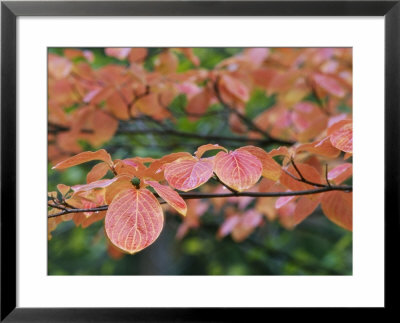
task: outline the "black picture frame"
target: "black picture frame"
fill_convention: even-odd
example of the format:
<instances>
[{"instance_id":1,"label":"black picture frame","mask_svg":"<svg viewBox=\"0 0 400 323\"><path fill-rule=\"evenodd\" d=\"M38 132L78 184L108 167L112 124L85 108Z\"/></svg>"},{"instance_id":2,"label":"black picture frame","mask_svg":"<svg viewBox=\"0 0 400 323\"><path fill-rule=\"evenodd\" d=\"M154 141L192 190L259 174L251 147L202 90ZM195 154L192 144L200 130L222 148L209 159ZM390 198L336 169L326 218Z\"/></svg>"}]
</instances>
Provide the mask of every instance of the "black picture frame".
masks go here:
<instances>
[{"instance_id":1,"label":"black picture frame","mask_svg":"<svg viewBox=\"0 0 400 323\"><path fill-rule=\"evenodd\" d=\"M1 321L10 322L83 322L174 321L233 321L238 318L239 313L252 311L256 315L263 315L266 309L240 309L216 308L212 309L156 308L16 308L17 293L16 288L16 175L16 137L17 133L16 116L16 44L17 38L16 21L19 16L384 16L385 24L385 219L385 310L395 309L397 305L395 291L399 281L398 268L394 263L398 255L400 221L399 216L400 147L399 142L400 102L400 1L379 1L137 1L65 2L47 1L43 2L5 1L1 3ZM381 309L377 309L377 315L381 315ZM282 310L274 309L282 314Z\"/></svg>"}]
</instances>

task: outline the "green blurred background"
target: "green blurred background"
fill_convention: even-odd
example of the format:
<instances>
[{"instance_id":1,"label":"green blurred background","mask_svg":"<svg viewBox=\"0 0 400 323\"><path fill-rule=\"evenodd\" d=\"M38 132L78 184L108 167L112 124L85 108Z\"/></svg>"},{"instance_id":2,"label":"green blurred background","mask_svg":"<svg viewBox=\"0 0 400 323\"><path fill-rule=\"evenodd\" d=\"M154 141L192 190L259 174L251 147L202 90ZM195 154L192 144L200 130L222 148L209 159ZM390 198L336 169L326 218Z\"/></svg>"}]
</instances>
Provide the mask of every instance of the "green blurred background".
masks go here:
<instances>
[{"instance_id":1,"label":"green blurred background","mask_svg":"<svg viewBox=\"0 0 400 323\"><path fill-rule=\"evenodd\" d=\"M328 220L319 209L307 219L293 230L287 230L277 222L267 222L244 241L237 243L228 236L222 239L216 239L216 233L224 218L210 209L200 218L201 224L198 229L193 229L181 240L174 238L182 219L175 214L165 213L165 226L160 236L152 245L135 255L125 255L119 260L109 256L102 220L85 229L75 226L72 221L59 224L48 244L48 275L55 275L352 275L352 233L337 226ZM112 155L113 159L138 156L158 158L168 153L179 151L195 151L197 147L205 142L199 139L188 139L177 136L162 136L155 134L119 134L103 147ZM165 121L165 125L179 131L191 132L205 135L234 136L227 123L228 119L221 105L215 104L208 111L213 113L196 121L190 121L184 112L187 101L185 95L179 95L170 106L178 122ZM95 163L88 163L62 172L51 170L50 163L48 170L48 191L55 191L57 184L75 185L86 181L86 174ZM242 48L195 48L194 52L200 59L202 68L211 69L222 60L240 52ZM252 118L275 103L275 96L267 96L264 91L256 89L246 107L246 115ZM94 53L94 61L90 64L95 68L110 64L127 64L129 62L106 56L103 48L87 48ZM154 60L161 49L151 48L144 67L149 70L153 70ZM179 71L183 72L194 67L183 55L179 54ZM158 125L150 120L132 124L133 129L153 128L157 129ZM242 144L219 142L229 149L236 149ZM80 142L85 150L96 150L86 142ZM48 51L57 54L62 54L63 48L53 48ZM273 146L261 147L270 151Z\"/></svg>"}]
</instances>

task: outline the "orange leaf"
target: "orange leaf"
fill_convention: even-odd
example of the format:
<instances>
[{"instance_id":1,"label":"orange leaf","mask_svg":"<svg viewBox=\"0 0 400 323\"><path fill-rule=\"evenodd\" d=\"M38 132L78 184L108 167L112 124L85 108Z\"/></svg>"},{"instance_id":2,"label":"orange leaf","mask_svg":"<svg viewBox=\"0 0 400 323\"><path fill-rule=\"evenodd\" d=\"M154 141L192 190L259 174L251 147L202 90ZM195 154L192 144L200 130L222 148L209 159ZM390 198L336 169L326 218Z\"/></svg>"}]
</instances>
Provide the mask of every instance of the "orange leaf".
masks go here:
<instances>
[{"instance_id":1,"label":"orange leaf","mask_svg":"<svg viewBox=\"0 0 400 323\"><path fill-rule=\"evenodd\" d=\"M303 163L307 164L315 168L318 172L320 174L324 173L325 175L325 164L323 169L321 162L321 161L316 155L312 155L310 156L304 160L303 159Z\"/></svg>"},{"instance_id":2,"label":"orange leaf","mask_svg":"<svg viewBox=\"0 0 400 323\"><path fill-rule=\"evenodd\" d=\"M118 177L114 177L113 179L107 179L95 181L88 184L78 185L72 186L71 188L74 192L78 192L87 191L98 188L104 188L110 185L118 179Z\"/></svg>"},{"instance_id":3,"label":"orange leaf","mask_svg":"<svg viewBox=\"0 0 400 323\"><path fill-rule=\"evenodd\" d=\"M296 148L296 152L300 152L305 151L312 153L314 153L325 157L332 158L336 158L340 153L340 151L331 144L329 137L326 137L325 139L317 141L307 144L303 144Z\"/></svg>"},{"instance_id":4,"label":"orange leaf","mask_svg":"<svg viewBox=\"0 0 400 323\"><path fill-rule=\"evenodd\" d=\"M49 54L48 59L48 70L50 75L57 79L61 79L67 77L69 74L72 68L72 64L67 58L59 56L53 54Z\"/></svg>"},{"instance_id":5,"label":"orange leaf","mask_svg":"<svg viewBox=\"0 0 400 323\"><path fill-rule=\"evenodd\" d=\"M294 225L296 225L303 221L305 219L316 209L320 202L320 198L313 199L305 198L307 197L302 197L298 200L294 213Z\"/></svg>"},{"instance_id":6,"label":"orange leaf","mask_svg":"<svg viewBox=\"0 0 400 323\"><path fill-rule=\"evenodd\" d=\"M188 103L186 107L186 111L190 114L194 114L193 115L189 115L190 120L195 120L207 111L208 106L209 107L211 99L211 95L210 91L206 88L204 88L204 89L189 99Z\"/></svg>"},{"instance_id":7,"label":"orange leaf","mask_svg":"<svg viewBox=\"0 0 400 323\"><path fill-rule=\"evenodd\" d=\"M321 87L323 89L327 92L331 94L340 98L342 98L345 96L346 92L344 88L342 86L334 77L327 75L316 73L313 75L313 79L317 86Z\"/></svg>"},{"instance_id":8,"label":"orange leaf","mask_svg":"<svg viewBox=\"0 0 400 323\"><path fill-rule=\"evenodd\" d=\"M72 69L73 75L76 79L77 76L78 78L93 81L95 84L94 80L96 77L94 72L92 68L89 63L92 59L91 54L87 51L80 53L81 58L85 58L88 62L87 62L80 61L82 62L75 63ZM77 83L78 87L79 85L81 86L85 89L84 93L81 93L81 95L87 94L86 93L87 88L88 90L87 84L84 85L83 83ZM92 87L89 88L92 89Z\"/></svg>"},{"instance_id":9,"label":"orange leaf","mask_svg":"<svg viewBox=\"0 0 400 323\"><path fill-rule=\"evenodd\" d=\"M276 209L279 209L284 206L288 203L293 200L295 200L299 197L297 196L281 196L276 200L275 205Z\"/></svg>"},{"instance_id":10,"label":"orange leaf","mask_svg":"<svg viewBox=\"0 0 400 323\"><path fill-rule=\"evenodd\" d=\"M352 175L352 164L350 163L345 163L336 167L330 171L328 173L328 180L331 180L338 184L342 183L344 181Z\"/></svg>"},{"instance_id":11,"label":"orange leaf","mask_svg":"<svg viewBox=\"0 0 400 323\"><path fill-rule=\"evenodd\" d=\"M57 187L58 191L63 195L61 196L64 196L69 192L70 188L71 187L63 184L58 184Z\"/></svg>"},{"instance_id":12,"label":"orange leaf","mask_svg":"<svg viewBox=\"0 0 400 323\"><path fill-rule=\"evenodd\" d=\"M104 143L110 140L114 135L117 130L118 126L118 121L114 118L105 112L101 110L96 110L93 115L93 135L89 135L88 138L89 142L94 146L100 146Z\"/></svg>"},{"instance_id":13,"label":"orange leaf","mask_svg":"<svg viewBox=\"0 0 400 323\"><path fill-rule=\"evenodd\" d=\"M52 237L51 232L55 230L56 229L58 224L62 222L63 220L59 215L58 217L48 218L48 223L47 227L48 233L48 240L51 240ZM49 215L54 214L59 212L59 210L54 208L55 209L51 209L48 213Z\"/></svg>"},{"instance_id":14,"label":"orange leaf","mask_svg":"<svg viewBox=\"0 0 400 323\"><path fill-rule=\"evenodd\" d=\"M258 158L246 151L236 150L228 153L220 152L215 156L214 165L214 170L221 181L230 187L238 191L242 191L253 186L260 179L263 169L262 164Z\"/></svg>"},{"instance_id":15,"label":"orange leaf","mask_svg":"<svg viewBox=\"0 0 400 323\"><path fill-rule=\"evenodd\" d=\"M131 254L135 253L149 246L158 238L163 226L163 214L161 206L153 194L148 189L141 189L137 190L132 188L122 192L113 200L108 209L105 220L105 227L106 233L111 242L119 248Z\"/></svg>"},{"instance_id":16,"label":"orange leaf","mask_svg":"<svg viewBox=\"0 0 400 323\"><path fill-rule=\"evenodd\" d=\"M248 60L254 67L257 67L261 65L268 56L269 54L269 49L267 48L248 48L243 51L243 55L244 59Z\"/></svg>"},{"instance_id":17,"label":"orange leaf","mask_svg":"<svg viewBox=\"0 0 400 323\"><path fill-rule=\"evenodd\" d=\"M71 115L72 120L70 133L75 133L75 136L76 135L80 134L81 130L86 128L90 128L92 119L93 119L93 115L95 110L94 106L83 106L73 112Z\"/></svg>"},{"instance_id":18,"label":"orange leaf","mask_svg":"<svg viewBox=\"0 0 400 323\"><path fill-rule=\"evenodd\" d=\"M131 178L135 176L142 177L143 173L146 169L146 167L141 163L128 159L123 159L125 160L115 160L114 162L115 166L115 170L118 175L127 175L131 177Z\"/></svg>"},{"instance_id":19,"label":"orange leaf","mask_svg":"<svg viewBox=\"0 0 400 323\"><path fill-rule=\"evenodd\" d=\"M327 123L327 118L325 115L321 115L318 117L311 121L308 127L297 135L297 140L301 142L306 142L316 137L322 132L326 129Z\"/></svg>"},{"instance_id":20,"label":"orange leaf","mask_svg":"<svg viewBox=\"0 0 400 323\"><path fill-rule=\"evenodd\" d=\"M66 131L68 132L64 132L57 135L57 144L61 151L73 153L78 153L82 150L81 146L77 143L78 136L77 134L71 131ZM55 169L54 166L53 169Z\"/></svg>"},{"instance_id":21,"label":"orange leaf","mask_svg":"<svg viewBox=\"0 0 400 323\"><path fill-rule=\"evenodd\" d=\"M249 99L249 91L245 85L239 80L233 77L227 75L223 75L220 82L221 88L222 91L226 91L228 95L232 96L239 100L243 102L247 102Z\"/></svg>"},{"instance_id":22,"label":"orange leaf","mask_svg":"<svg viewBox=\"0 0 400 323\"><path fill-rule=\"evenodd\" d=\"M132 188L131 177L126 175L122 175L117 177L117 180L110 185L106 187L105 198L105 200L107 204L111 204L111 203L116 196L121 192Z\"/></svg>"},{"instance_id":23,"label":"orange leaf","mask_svg":"<svg viewBox=\"0 0 400 323\"><path fill-rule=\"evenodd\" d=\"M268 192L274 185L275 187L277 183L276 182L269 179L263 178L260 182L258 186L258 191L261 192Z\"/></svg>"},{"instance_id":24,"label":"orange leaf","mask_svg":"<svg viewBox=\"0 0 400 323\"><path fill-rule=\"evenodd\" d=\"M121 60L125 59L129 54L131 50L130 48L105 48L105 51L106 55L114 57Z\"/></svg>"},{"instance_id":25,"label":"orange leaf","mask_svg":"<svg viewBox=\"0 0 400 323\"><path fill-rule=\"evenodd\" d=\"M349 193L337 191L331 191L323 194L321 205L322 209L324 213L331 221L340 226L348 230L352 231L352 193Z\"/></svg>"},{"instance_id":26,"label":"orange leaf","mask_svg":"<svg viewBox=\"0 0 400 323\"><path fill-rule=\"evenodd\" d=\"M229 234L239 222L240 220L240 216L236 214L235 215L227 217L222 224L219 229L217 235L220 238L222 238Z\"/></svg>"},{"instance_id":27,"label":"orange leaf","mask_svg":"<svg viewBox=\"0 0 400 323\"><path fill-rule=\"evenodd\" d=\"M270 157L283 156L284 156L286 160L291 154L291 149L289 149L285 146L281 146L281 147L272 150L268 153Z\"/></svg>"},{"instance_id":28,"label":"orange leaf","mask_svg":"<svg viewBox=\"0 0 400 323\"><path fill-rule=\"evenodd\" d=\"M85 102L89 102L94 104L98 104L105 100L111 95L115 92L115 89L111 87L106 87L104 88L97 88L87 93L83 100Z\"/></svg>"},{"instance_id":29,"label":"orange leaf","mask_svg":"<svg viewBox=\"0 0 400 323\"><path fill-rule=\"evenodd\" d=\"M145 181L145 184L149 185L154 188L154 189L160 196L162 198L171 206L181 214L181 215L186 216L187 208L185 201L182 198L176 191L172 190L169 186L163 185L155 181Z\"/></svg>"},{"instance_id":30,"label":"orange leaf","mask_svg":"<svg viewBox=\"0 0 400 323\"><path fill-rule=\"evenodd\" d=\"M332 135L335 132L339 130L346 125L353 123L351 119L345 119L341 118L337 120L331 118L331 121L329 127L327 131L328 136Z\"/></svg>"},{"instance_id":31,"label":"orange leaf","mask_svg":"<svg viewBox=\"0 0 400 323\"><path fill-rule=\"evenodd\" d=\"M67 199L66 202L70 205L74 207L79 208L91 209L98 206L104 205L105 201L104 196L105 196L105 192L104 188L99 187L95 190L79 191L74 193L71 198ZM85 219L96 213L93 212L86 212L73 215L74 222L78 225ZM65 215L67 217L66 221L71 219L71 214Z\"/></svg>"},{"instance_id":32,"label":"orange leaf","mask_svg":"<svg viewBox=\"0 0 400 323\"><path fill-rule=\"evenodd\" d=\"M109 96L106 100L106 106L109 111L118 119L123 120L128 120L129 118L128 104L124 100L121 93L115 92L113 94Z\"/></svg>"},{"instance_id":33,"label":"orange leaf","mask_svg":"<svg viewBox=\"0 0 400 323\"><path fill-rule=\"evenodd\" d=\"M281 166L266 152L262 149L254 146L245 146L240 148L239 147L238 151L246 151L250 153L256 157L261 161L263 169L262 174L262 176L275 181L279 179L281 172Z\"/></svg>"},{"instance_id":34,"label":"orange leaf","mask_svg":"<svg viewBox=\"0 0 400 323\"><path fill-rule=\"evenodd\" d=\"M155 62L155 66L156 70L162 74L167 74L174 73L176 70L178 66L179 62L177 56L169 50L166 50L161 53L158 57Z\"/></svg>"},{"instance_id":35,"label":"orange leaf","mask_svg":"<svg viewBox=\"0 0 400 323\"><path fill-rule=\"evenodd\" d=\"M314 186L298 181L293 178L285 172L282 172L280 179L281 184L293 191L297 191L313 189L315 188ZM321 177L317 170L313 167L307 164L296 163L297 168L298 168L305 179L311 182L321 184ZM300 177L293 166L294 165L290 165L286 171L291 174L297 178L301 178Z\"/></svg>"},{"instance_id":36,"label":"orange leaf","mask_svg":"<svg viewBox=\"0 0 400 323\"><path fill-rule=\"evenodd\" d=\"M75 103L79 98L78 93L74 89L73 85L70 79L64 78L66 79L54 80L51 83L51 79L49 77L49 92L54 102L60 104L64 106L68 106Z\"/></svg>"},{"instance_id":37,"label":"orange leaf","mask_svg":"<svg viewBox=\"0 0 400 323\"><path fill-rule=\"evenodd\" d=\"M64 56L70 59L83 58L85 57L83 53L83 51L76 49L64 49L63 54L64 52Z\"/></svg>"},{"instance_id":38,"label":"orange leaf","mask_svg":"<svg viewBox=\"0 0 400 323\"><path fill-rule=\"evenodd\" d=\"M146 172L146 175L151 178L156 180L160 180L164 178L163 173L165 165L174 161L181 158L184 159L193 159L192 155L186 152L176 152L178 153L173 153L162 157L162 158L156 160L151 164Z\"/></svg>"},{"instance_id":39,"label":"orange leaf","mask_svg":"<svg viewBox=\"0 0 400 323\"><path fill-rule=\"evenodd\" d=\"M274 69L270 68L261 68L256 70L255 70L252 75L254 79L254 82L259 86L264 87L268 89L273 80L278 74L279 72Z\"/></svg>"},{"instance_id":40,"label":"orange leaf","mask_svg":"<svg viewBox=\"0 0 400 323\"><path fill-rule=\"evenodd\" d=\"M332 133L330 137L330 138L332 145L341 150L345 152L352 153L353 149L352 143L353 139L353 132L352 125L351 123L347 123L338 130Z\"/></svg>"},{"instance_id":41,"label":"orange leaf","mask_svg":"<svg viewBox=\"0 0 400 323\"><path fill-rule=\"evenodd\" d=\"M310 102L300 102L295 105L291 117L293 124L298 132L297 139L302 142L306 142L317 136L326 129L328 118L317 105Z\"/></svg>"},{"instance_id":42,"label":"orange leaf","mask_svg":"<svg viewBox=\"0 0 400 323\"><path fill-rule=\"evenodd\" d=\"M144 60L146 58L147 54L147 48L132 48L130 52L128 57L130 62L140 62Z\"/></svg>"},{"instance_id":43,"label":"orange leaf","mask_svg":"<svg viewBox=\"0 0 400 323\"><path fill-rule=\"evenodd\" d=\"M223 150L226 152L228 152L227 149L217 144L207 144L199 147L195 153L195 155L197 158L201 158L203 154L207 151L212 150Z\"/></svg>"},{"instance_id":44,"label":"orange leaf","mask_svg":"<svg viewBox=\"0 0 400 323\"><path fill-rule=\"evenodd\" d=\"M279 209L278 210L279 220L282 226L287 229L290 230L294 228L294 213L296 205L295 201L291 201L283 206Z\"/></svg>"},{"instance_id":45,"label":"orange leaf","mask_svg":"<svg viewBox=\"0 0 400 323\"><path fill-rule=\"evenodd\" d=\"M165 118L167 114L166 113L165 109L161 106L159 101L158 94L154 93L150 93L150 94L144 96L137 100L131 109L131 115L135 117L136 111L140 111L142 114L150 116L158 120Z\"/></svg>"},{"instance_id":46,"label":"orange leaf","mask_svg":"<svg viewBox=\"0 0 400 323\"><path fill-rule=\"evenodd\" d=\"M82 199L82 207L85 209L92 209L96 207L97 205L98 204L92 201L88 201L84 199ZM87 219L88 218L91 217L94 213L95 212L83 212L83 213Z\"/></svg>"},{"instance_id":47,"label":"orange leaf","mask_svg":"<svg viewBox=\"0 0 400 323\"><path fill-rule=\"evenodd\" d=\"M232 131L232 132L240 134L246 133L248 129L247 127L242 121L236 114L230 114L229 117L229 125Z\"/></svg>"},{"instance_id":48,"label":"orange leaf","mask_svg":"<svg viewBox=\"0 0 400 323\"><path fill-rule=\"evenodd\" d=\"M275 219L277 215L277 210L275 206L277 198L271 198L258 198L256 202L255 209L263 214L271 221ZM281 192L285 190L285 189L282 185L278 183L264 178L258 186L260 192Z\"/></svg>"},{"instance_id":49,"label":"orange leaf","mask_svg":"<svg viewBox=\"0 0 400 323\"><path fill-rule=\"evenodd\" d=\"M77 226L81 225L84 220L87 219L83 213L77 213L73 215L72 219L76 226Z\"/></svg>"},{"instance_id":50,"label":"orange leaf","mask_svg":"<svg viewBox=\"0 0 400 323\"><path fill-rule=\"evenodd\" d=\"M52 169L63 169L67 168L87 162L94 160L100 160L105 162L110 165L112 165L112 161L111 157L104 149L100 149L99 151L93 152L89 151L80 153L63 161L52 167Z\"/></svg>"},{"instance_id":51,"label":"orange leaf","mask_svg":"<svg viewBox=\"0 0 400 323\"><path fill-rule=\"evenodd\" d=\"M191 159L181 159L177 160L172 163L168 164L165 168L164 175L169 184L173 187L179 190L184 191L188 191L193 189L203 184L209 180L213 173L213 165L212 161L204 159L200 160L193 158Z\"/></svg>"},{"instance_id":52,"label":"orange leaf","mask_svg":"<svg viewBox=\"0 0 400 323\"><path fill-rule=\"evenodd\" d=\"M89 171L89 172L87 175L87 183L90 183L99 180L104 177L110 168L109 167L106 163L102 162L97 164Z\"/></svg>"},{"instance_id":53,"label":"orange leaf","mask_svg":"<svg viewBox=\"0 0 400 323\"><path fill-rule=\"evenodd\" d=\"M240 242L246 239L254 230L254 229L262 223L262 215L256 211L251 209L251 210L246 211L240 218L240 222L233 228L232 233L232 237L236 242Z\"/></svg>"},{"instance_id":54,"label":"orange leaf","mask_svg":"<svg viewBox=\"0 0 400 323\"><path fill-rule=\"evenodd\" d=\"M88 217L82 220L84 221L81 222L81 226L82 228L86 228L88 227L92 224L103 219L105 217L106 213L105 211L98 211L96 212L91 212L94 214L92 214Z\"/></svg>"}]
</instances>

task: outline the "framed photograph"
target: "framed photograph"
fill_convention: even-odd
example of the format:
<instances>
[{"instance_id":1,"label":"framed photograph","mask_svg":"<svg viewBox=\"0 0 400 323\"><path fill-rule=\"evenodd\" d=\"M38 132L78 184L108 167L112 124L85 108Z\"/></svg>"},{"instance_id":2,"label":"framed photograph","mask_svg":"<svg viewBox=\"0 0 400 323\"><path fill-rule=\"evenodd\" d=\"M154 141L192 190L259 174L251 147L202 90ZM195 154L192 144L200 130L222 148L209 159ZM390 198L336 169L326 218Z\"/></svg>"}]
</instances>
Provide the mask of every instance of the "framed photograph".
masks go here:
<instances>
[{"instance_id":1,"label":"framed photograph","mask_svg":"<svg viewBox=\"0 0 400 323\"><path fill-rule=\"evenodd\" d=\"M397 251L399 228L399 166L400 1L146 1L40 2L6 1L2 2L1 179L1 320L6 322L43 321L59 322L192 321L232 321L240 310L247 314L279 308L363 308L390 309L396 306L390 292L397 280L391 258Z\"/></svg>"}]
</instances>

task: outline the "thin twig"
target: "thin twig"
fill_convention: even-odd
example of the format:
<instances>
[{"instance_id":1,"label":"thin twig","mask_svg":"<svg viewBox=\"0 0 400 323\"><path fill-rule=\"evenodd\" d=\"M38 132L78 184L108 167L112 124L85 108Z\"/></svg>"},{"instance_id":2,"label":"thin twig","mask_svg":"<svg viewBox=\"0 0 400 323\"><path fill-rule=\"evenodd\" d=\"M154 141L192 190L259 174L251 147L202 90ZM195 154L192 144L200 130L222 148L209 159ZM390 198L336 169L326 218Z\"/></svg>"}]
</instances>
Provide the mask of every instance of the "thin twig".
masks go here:
<instances>
[{"instance_id":1,"label":"thin twig","mask_svg":"<svg viewBox=\"0 0 400 323\"><path fill-rule=\"evenodd\" d=\"M329 187L331 186L331 184L328 179L328 164L325 164L325 178L326 182Z\"/></svg>"},{"instance_id":2,"label":"thin twig","mask_svg":"<svg viewBox=\"0 0 400 323\"><path fill-rule=\"evenodd\" d=\"M293 157L291 157L291 162L293 166L300 178L295 177L295 176L286 170L284 168L284 172L290 176L294 179L300 182L301 182L318 187L323 187L321 188L327 187L326 185L318 183L313 182L306 179L305 178L300 171L294 161Z\"/></svg>"},{"instance_id":3,"label":"thin twig","mask_svg":"<svg viewBox=\"0 0 400 323\"><path fill-rule=\"evenodd\" d=\"M104 211L108 209L108 205L104 205L102 206L97 207L93 208L79 209L78 208L72 209L65 209L62 211L58 213L48 215L48 218L52 218L63 215L73 213L91 212L95 212Z\"/></svg>"},{"instance_id":4,"label":"thin twig","mask_svg":"<svg viewBox=\"0 0 400 323\"><path fill-rule=\"evenodd\" d=\"M295 163L294 160L293 155L291 158L291 162L298 175L300 176L301 181L304 181L305 179Z\"/></svg>"}]
</instances>

